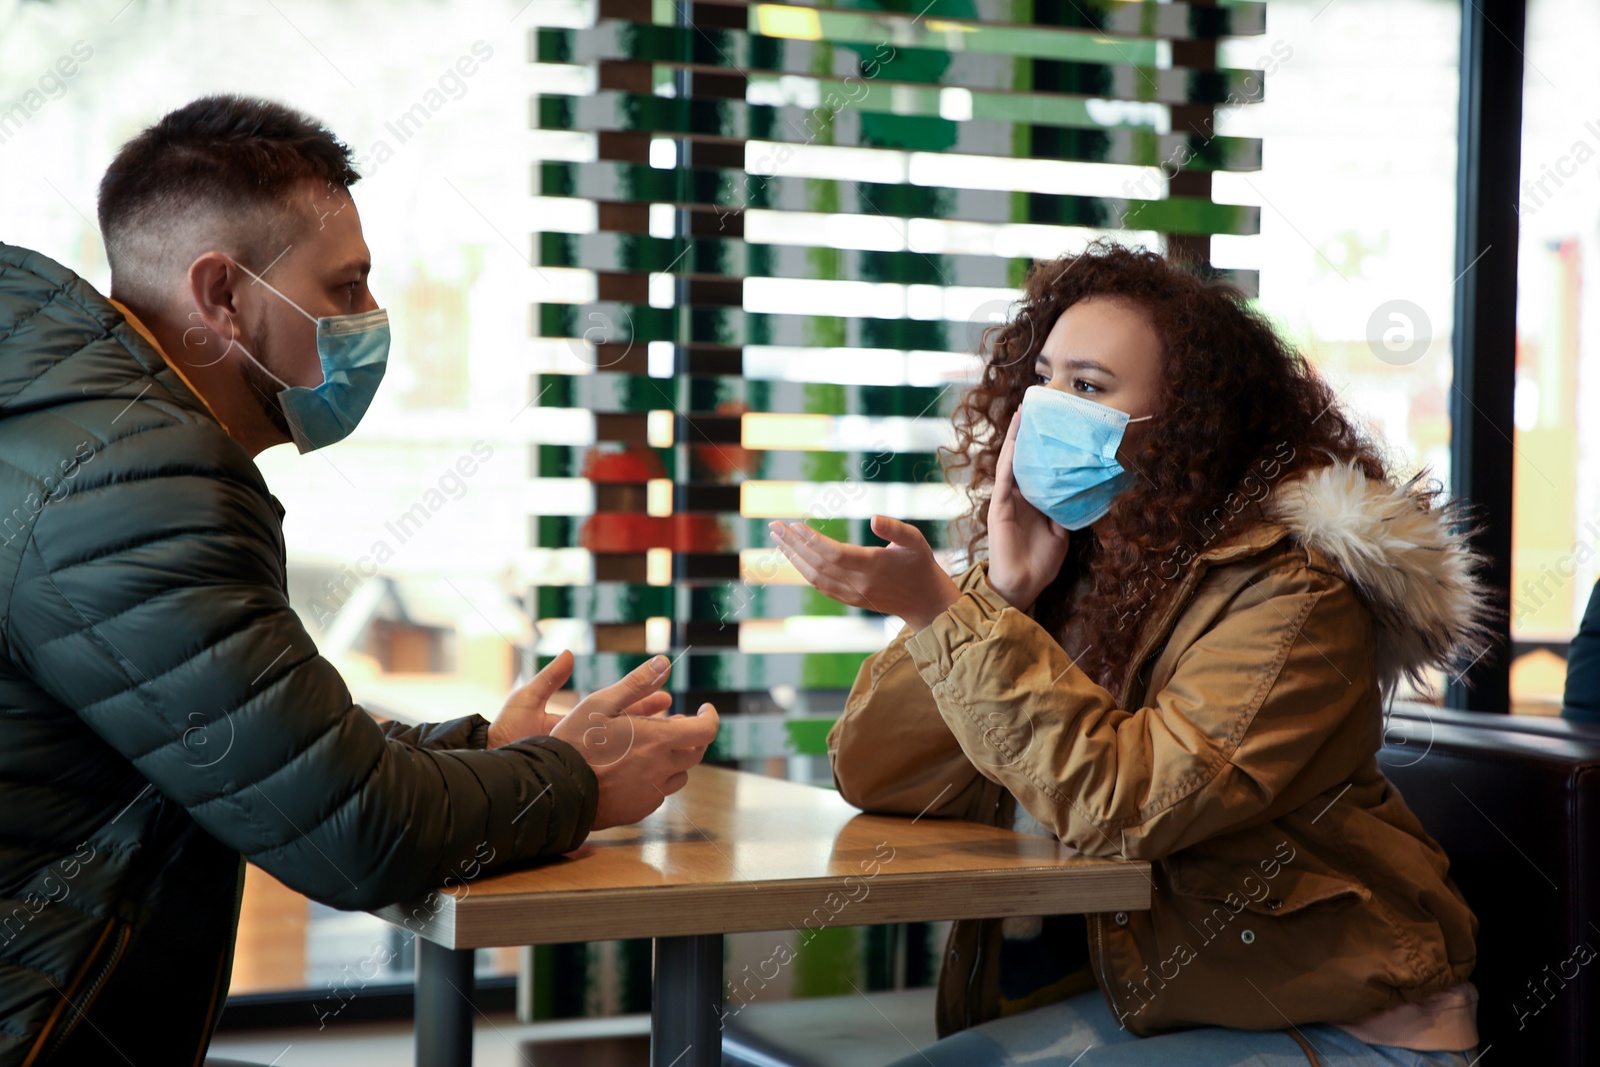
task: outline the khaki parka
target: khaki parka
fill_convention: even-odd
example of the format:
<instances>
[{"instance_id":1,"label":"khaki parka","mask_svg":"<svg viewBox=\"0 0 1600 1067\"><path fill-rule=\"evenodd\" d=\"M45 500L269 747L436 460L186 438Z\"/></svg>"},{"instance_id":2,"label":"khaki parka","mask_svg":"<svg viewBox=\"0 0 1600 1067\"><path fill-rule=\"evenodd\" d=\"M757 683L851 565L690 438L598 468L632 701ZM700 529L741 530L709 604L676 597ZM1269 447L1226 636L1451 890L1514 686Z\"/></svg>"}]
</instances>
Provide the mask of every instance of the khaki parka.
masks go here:
<instances>
[{"instance_id":1,"label":"khaki parka","mask_svg":"<svg viewBox=\"0 0 1600 1067\"><path fill-rule=\"evenodd\" d=\"M828 741L835 779L845 799L870 812L938 815L1011 827L1017 803L1075 851L1152 863L1151 910L1087 916L1087 966L1046 1000L1099 986L1118 1022L1141 1035L1206 1024L1258 1030L1356 1019L1455 986L1473 971L1478 921L1449 876L1447 857L1410 811L1379 763L1387 700L1399 681L1474 652L1486 635L1487 596L1473 575L1478 562L1445 511L1428 508L1416 485L1370 481L1356 468L1338 463L1230 498L1227 507L1251 510L1243 529L1216 544L1197 542L1157 567L1156 591L1111 639L1131 642L1121 703L1084 673L1055 637L993 590L983 560L960 576L961 597L922 632L906 630L864 664ZM1000 1015L1000 919L956 922L944 956L936 1020L942 1036Z\"/></svg>"}]
</instances>

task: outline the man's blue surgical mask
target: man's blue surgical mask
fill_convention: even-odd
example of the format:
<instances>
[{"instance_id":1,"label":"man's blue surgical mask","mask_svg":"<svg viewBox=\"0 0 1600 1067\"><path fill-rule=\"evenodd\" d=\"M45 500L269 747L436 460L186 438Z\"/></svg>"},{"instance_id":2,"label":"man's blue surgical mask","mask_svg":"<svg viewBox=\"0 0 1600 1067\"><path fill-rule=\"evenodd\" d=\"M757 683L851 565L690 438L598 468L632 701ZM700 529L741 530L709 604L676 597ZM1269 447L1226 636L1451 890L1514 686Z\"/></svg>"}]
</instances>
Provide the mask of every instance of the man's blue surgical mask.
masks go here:
<instances>
[{"instance_id":1,"label":"man's blue surgical mask","mask_svg":"<svg viewBox=\"0 0 1600 1067\"><path fill-rule=\"evenodd\" d=\"M1094 523L1108 512L1116 497L1132 485L1134 476L1115 459L1126 425L1151 418L1130 419L1127 413L1062 390L1037 385L1027 388L1022 402L1012 461L1014 481L1023 498L1069 531L1077 531Z\"/></svg>"},{"instance_id":2,"label":"man's blue surgical mask","mask_svg":"<svg viewBox=\"0 0 1600 1067\"><path fill-rule=\"evenodd\" d=\"M276 395L290 428L293 441L302 454L342 440L352 432L368 408L383 377L389 352L390 334L386 310L335 316L314 317L276 288L241 264L246 272L316 324L316 343L324 380L314 388L287 384L240 344L245 355L283 387Z\"/></svg>"}]
</instances>

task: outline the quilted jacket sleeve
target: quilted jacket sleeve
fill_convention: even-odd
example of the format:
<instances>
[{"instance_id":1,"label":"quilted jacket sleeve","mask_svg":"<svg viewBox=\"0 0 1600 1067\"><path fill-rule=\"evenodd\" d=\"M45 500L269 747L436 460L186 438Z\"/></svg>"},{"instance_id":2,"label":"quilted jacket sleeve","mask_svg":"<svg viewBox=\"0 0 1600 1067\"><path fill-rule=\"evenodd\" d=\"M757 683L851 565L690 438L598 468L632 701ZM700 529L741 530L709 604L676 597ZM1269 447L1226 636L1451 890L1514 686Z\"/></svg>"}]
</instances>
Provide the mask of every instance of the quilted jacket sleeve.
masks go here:
<instances>
[{"instance_id":1,"label":"quilted jacket sleeve","mask_svg":"<svg viewBox=\"0 0 1600 1067\"><path fill-rule=\"evenodd\" d=\"M552 739L530 739L487 752L476 746L473 720L390 736L354 702L338 672L320 653L283 596L274 517L249 461L216 425L154 421L139 430L137 409L66 496L44 508L20 557L4 633L12 659L51 697L75 711L101 739L134 764L161 794L185 808L202 827L286 884L325 904L370 909L423 893L488 854L499 864L570 851L583 841L593 822L598 790L593 772L572 747Z\"/></svg>"},{"instance_id":2,"label":"quilted jacket sleeve","mask_svg":"<svg viewBox=\"0 0 1600 1067\"><path fill-rule=\"evenodd\" d=\"M441 750L472 749L482 750L487 747L488 720L478 714L438 723L407 724L393 720L379 725L386 739L422 748Z\"/></svg>"}]
</instances>

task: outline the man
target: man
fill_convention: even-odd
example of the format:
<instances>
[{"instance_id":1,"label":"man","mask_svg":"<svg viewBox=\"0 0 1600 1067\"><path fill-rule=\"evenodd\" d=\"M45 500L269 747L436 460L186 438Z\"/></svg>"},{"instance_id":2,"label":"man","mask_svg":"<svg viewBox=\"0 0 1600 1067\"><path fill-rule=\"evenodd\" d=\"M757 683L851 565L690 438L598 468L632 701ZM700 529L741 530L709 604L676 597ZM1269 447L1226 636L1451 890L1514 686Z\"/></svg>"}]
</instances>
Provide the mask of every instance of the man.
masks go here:
<instances>
[{"instance_id":1,"label":"man","mask_svg":"<svg viewBox=\"0 0 1600 1067\"><path fill-rule=\"evenodd\" d=\"M662 656L558 718L543 708L573 667L567 653L511 697L493 725L478 716L429 727L380 726L353 702L338 672L319 653L286 600L282 509L252 460L265 448L292 440L303 453L345 437L365 410L387 358L387 322L366 285L369 255L349 189L357 180L347 147L311 118L274 103L210 96L171 113L123 147L101 183L99 213L112 271L110 300L45 256L0 243L0 874L0 1064L198 1064L227 991L245 858L309 897L340 908L372 909L498 866L574 850L592 829L640 820L680 786L717 731L715 710L665 719L667 662Z\"/></svg>"}]
</instances>

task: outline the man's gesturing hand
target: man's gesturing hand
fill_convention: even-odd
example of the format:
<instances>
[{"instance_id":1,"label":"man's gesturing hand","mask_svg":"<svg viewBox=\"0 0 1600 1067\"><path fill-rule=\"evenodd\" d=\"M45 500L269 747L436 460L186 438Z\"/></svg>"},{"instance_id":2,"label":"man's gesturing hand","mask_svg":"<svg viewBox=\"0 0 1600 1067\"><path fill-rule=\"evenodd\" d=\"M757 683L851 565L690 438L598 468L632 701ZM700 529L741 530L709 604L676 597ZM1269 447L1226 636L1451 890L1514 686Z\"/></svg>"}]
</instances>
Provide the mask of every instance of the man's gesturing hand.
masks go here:
<instances>
[{"instance_id":1,"label":"man's gesturing hand","mask_svg":"<svg viewBox=\"0 0 1600 1067\"><path fill-rule=\"evenodd\" d=\"M571 651L564 650L529 682L512 692L499 715L489 728L488 747L493 748L530 736L548 736L562 717L545 711L548 700L568 681L575 663ZM659 710L670 703L670 696L663 695L667 701L650 710Z\"/></svg>"},{"instance_id":2,"label":"man's gesturing hand","mask_svg":"<svg viewBox=\"0 0 1600 1067\"><path fill-rule=\"evenodd\" d=\"M573 745L591 765L599 782L599 801L593 830L633 823L649 815L687 782L687 771L701 760L717 732L720 718L711 703L703 704L695 716L660 717L671 704L671 694L661 691L671 668L665 656L656 656L617 682L586 697L555 725L549 735Z\"/></svg>"}]
</instances>

